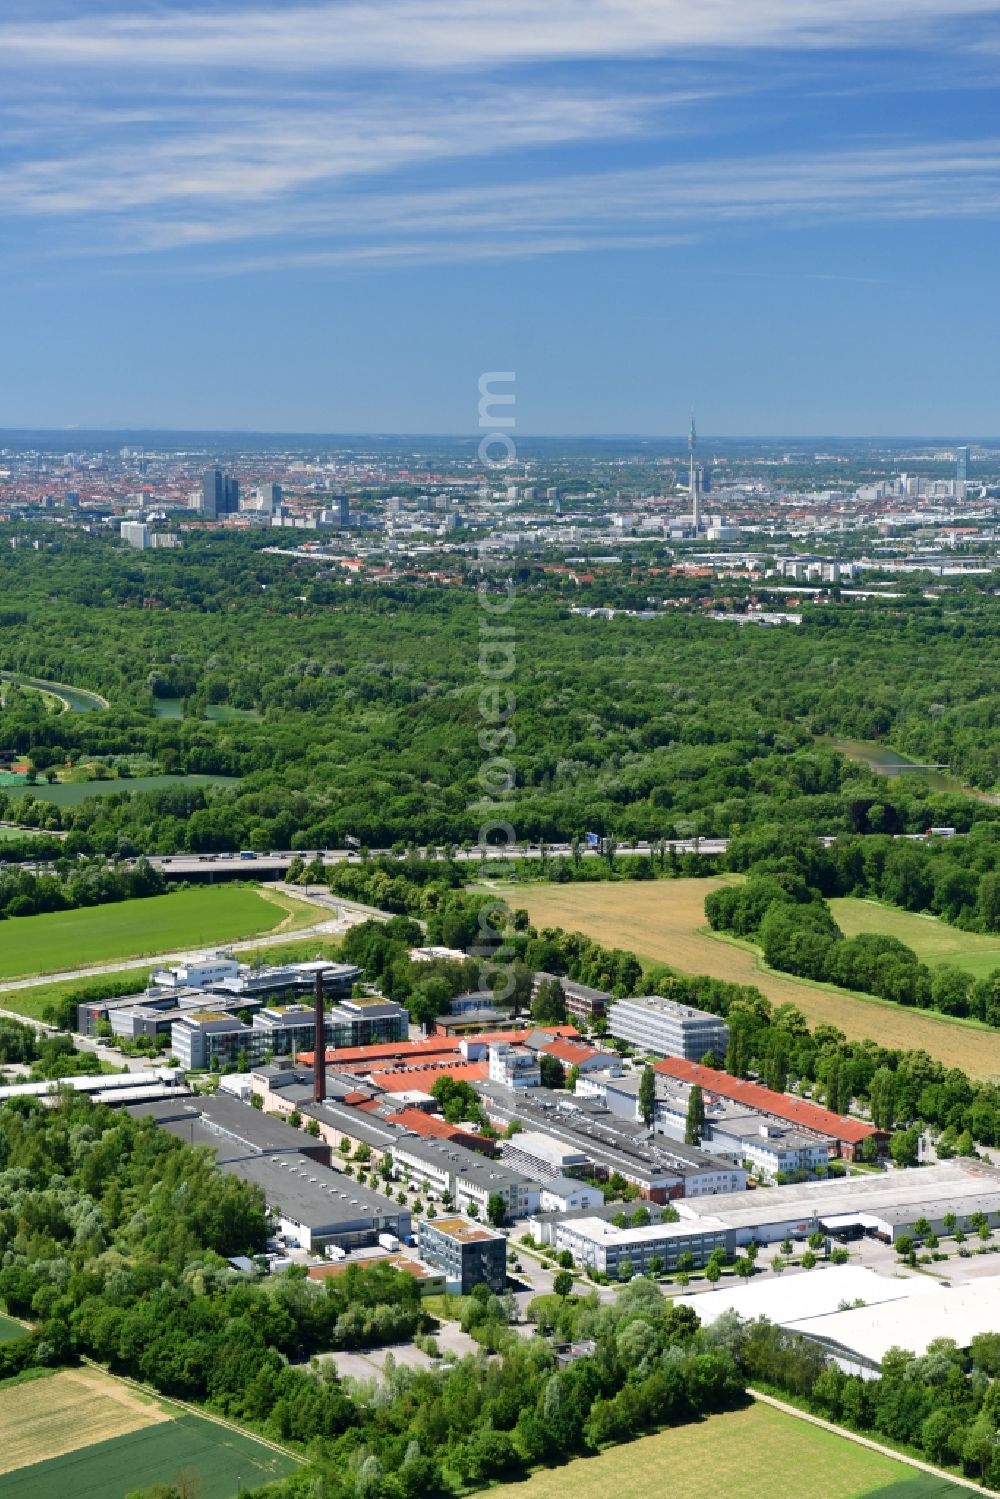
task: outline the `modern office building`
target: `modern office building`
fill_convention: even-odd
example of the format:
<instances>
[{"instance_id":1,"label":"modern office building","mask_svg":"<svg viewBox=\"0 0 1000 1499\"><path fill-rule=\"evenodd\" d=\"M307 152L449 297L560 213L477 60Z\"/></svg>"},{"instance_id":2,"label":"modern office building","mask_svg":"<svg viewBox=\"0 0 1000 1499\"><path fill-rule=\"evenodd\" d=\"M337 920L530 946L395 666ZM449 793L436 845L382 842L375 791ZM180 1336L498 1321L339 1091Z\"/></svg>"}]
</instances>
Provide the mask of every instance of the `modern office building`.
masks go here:
<instances>
[{"instance_id":1,"label":"modern office building","mask_svg":"<svg viewBox=\"0 0 1000 1499\"><path fill-rule=\"evenodd\" d=\"M426 1263L443 1271L447 1279L449 1289L464 1295L470 1293L477 1285L485 1285L496 1294L502 1294L506 1285L506 1261L507 1241L505 1236L482 1224L466 1217L456 1215L448 1217L419 1222L417 1234L419 1255Z\"/></svg>"},{"instance_id":2,"label":"modern office building","mask_svg":"<svg viewBox=\"0 0 1000 1499\"><path fill-rule=\"evenodd\" d=\"M663 1056L674 1056L697 1062L709 1052L720 1061L725 1057L729 1035L728 1026L719 1017L673 1000L654 995L615 1000L610 1007L608 1020L610 1035L626 1042L640 1052Z\"/></svg>"},{"instance_id":3,"label":"modern office building","mask_svg":"<svg viewBox=\"0 0 1000 1499\"><path fill-rule=\"evenodd\" d=\"M273 514L279 511L283 501L283 493L282 484L275 482L270 482L261 485L259 490L260 508L265 514Z\"/></svg>"},{"instance_id":4,"label":"modern office building","mask_svg":"<svg viewBox=\"0 0 1000 1499\"><path fill-rule=\"evenodd\" d=\"M204 473L202 482L201 509L205 518L214 520L229 514L238 512L240 500L240 488L238 479L225 474L217 465Z\"/></svg>"},{"instance_id":5,"label":"modern office building","mask_svg":"<svg viewBox=\"0 0 1000 1499\"><path fill-rule=\"evenodd\" d=\"M963 445L956 448L956 479L959 484L968 481L969 472L970 450L968 446Z\"/></svg>"}]
</instances>

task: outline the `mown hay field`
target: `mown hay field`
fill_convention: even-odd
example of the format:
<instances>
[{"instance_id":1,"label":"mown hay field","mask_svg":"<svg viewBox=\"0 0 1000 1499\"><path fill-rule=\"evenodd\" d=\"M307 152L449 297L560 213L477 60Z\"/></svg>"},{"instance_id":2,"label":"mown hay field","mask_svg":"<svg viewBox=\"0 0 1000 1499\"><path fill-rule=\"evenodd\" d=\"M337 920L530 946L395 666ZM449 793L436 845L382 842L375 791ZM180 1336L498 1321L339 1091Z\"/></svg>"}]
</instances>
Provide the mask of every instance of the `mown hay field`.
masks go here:
<instances>
[{"instance_id":1,"label":"mown hay field","mask_svg":"<svg viewBox=\"0 0 1000 1499\"><path fill-rule=\"evenodd\" d=\"M857 1499L906 1478L914 1471L902 1463L763 1404L755 1403L747 1409L715 1416L701 1422L669 1429L610 1449L595 1457L575 1460L560 1468L538 1472L526 1481L500 1489L503 1499L607 1499L654 1499L665 1492L688 1499L762 1499L801 1499L813 1480L825 1499Z\"/></svg>"},{"instance_id":2,"label":"mown hay field","mask_svg":"<svg viewBox=\"0 0 1000 1499\"><path fill-rule=\"evenodd\" d=\"M52 1499L53 1495L70 1494L76 1499L123 1499L127 1493L159 1484L174 1484L183 1473L199 1499L233 1499L244 1488L256 1488L288 1475L297 1465L292 1457L225 1424L165 1405L100 1371L87 1367L8 1387L0 1404L0 1499Z\"/></svg>"},{"instance_id":3,"label":"mown hay field","mask_svg":"<svg viewBox=\"0 0 1000 1499\"><path fill-rule=\"evenodd\" d=\"M9 1387L0 1401L0 1474L11 1473L28 1466L168 1419L151 1400L146 1401L127 1387L98 1371L86 1368L65 1371Z\"/></svg>"},{"instance_id":4,"label":"mown hay field","mask_svg":"<svg viewBox=\"0 0 1000 1499\"><path fill-rule=\"evenodd\" d=\"M1000 1076L1000 1033L922 1011L913 1011L885 1002L774 973L761 965L759 954L751 945L723 940L708 931L704 914L704 897L727 881L725 876L702 879L545 884L521 883L496 886L512 906L526 908L534 925L580 931L605 945L633 950L645 964L664 963L686 973L707 975L736 983L756 985L774 1004L792 1003L800 1009L810 1024L827 1023L840 1027L850 1039L870 1038L887 1047L920 1048L950 1067L958 1067L972 1076Z\"/></svg>"}]
</instances>

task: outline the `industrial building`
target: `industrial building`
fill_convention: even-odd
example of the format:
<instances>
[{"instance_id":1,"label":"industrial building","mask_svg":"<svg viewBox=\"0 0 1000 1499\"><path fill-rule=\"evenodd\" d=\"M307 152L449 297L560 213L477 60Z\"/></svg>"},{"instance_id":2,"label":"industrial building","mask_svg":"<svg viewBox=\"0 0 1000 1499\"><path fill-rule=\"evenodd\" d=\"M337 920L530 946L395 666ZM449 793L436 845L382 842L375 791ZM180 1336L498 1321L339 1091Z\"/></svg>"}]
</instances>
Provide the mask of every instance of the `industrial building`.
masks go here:
<instances>
[{"instance_id":1,"label":"industrial building","mask_svg":"<svg viewBox=\"0 0 1000 1499\"><path fill-rule=\"evenodd\" d=\"M801 1239L816 1230L845 1239L869 1234L891 1244L904 1234L912 1234L915 1222L926 1218L935 1234L947 1234L946 1216L954 1215L963 1232L973 1228L972 1217L981 1212L991 1227L1000 1226L1000 1169L978 1160L961 1159L903 1171L886 1171L860 1177L837 1178L791 1186L764 1187L750 1193L735 1193L713 1199L710 1205L686 1200L675 1204L683 1218L697 1218L703 1211L723 1220L733 1230L737 1247L752 1241L765 1244L788 1238Z\"/></svg>"},{"instance_id":2,"label":"industrial building","mask_svg":"<svg viewBox=\"0 0 1000 1499\"><path fill-rule=\"evenodd\" d=\"M132 1111L140 1117L150 1113L158 1125L191 1144L208 1146L215 1152L219 1169L259 1186L281 1233L290 1241L309 1251L333 1244L346 1250L377 1244L379 1233L391 1233L402 1239L411 1236L411 1212L380 1193L369 1190L315 1157L330 1148L236 1100L198 1098L176 1107L143 1106Z\"/></svg>"},{"instance_id":3,"label":"industrial building","mask_svg":"<svg viewBox=\"0 0 1000 1499\"><path fill-rule=\"evenodd\" d=\"M537 1209L539 1202L539 1183L499 1161L485 1159L480 1153L443 1141L404 1136L392 1148L393 1163L440 1196L447 1192L459 1211L468 1211L473 1205L481 1218L486 1219L489 1198L496 1195L503 1199L507 1218L523 1217Z\"/></svg>"},{"instance_id":4,"label":"industrial building","mask_svg":"<svg viewBox=\"0 0 1000 1499\"><path fill-rule=\"evenodd\" d=\"M181 1016L171 1026L171 1051L188 1069L203 1069L245 1061L249 1067L261 1063L268 1054L284 1054L315 1041L315 1010L299 1004L259 1010L248 1025L230 1011L213 1006L212 995L205 995L206 1009ZM409 1019L404 1007L383 999L347 998L324 1011L324 1041L331 1046L360 1046L374 1042L398 1040L406 1035Z\"/></svg>"},{"instance_id":5,"label":"industrial building","mask_svg":"<svg viewBox=\"0 0 1000 1499\"><path fill-rule=\"evenodd\" d=\"M729 1028L719 1017L673 1000L651 995L634 998L614 1000L608 1013L609 1032L614 1037L627 1043L641 1053L684 1058L695 1062L710 1053L720 1060L724 1058L728 1045Z\"/></svg>"},{"instance_id":6,"label":"industrial building","mask_svg":"<svg viewBox=\"0 0 1000 1499\"><path fill-rule=\"evenodd\" d=\"M731 1252L731 1232L725 1223L713 1216L690 1221L653 1223L638 1227L619 1228L599 1216L567 1219L556 1227L554 1243L557 1250L569 1250L576 1263L615 1279L627 1279L636 1274L669 1272L677 1269L679 1256L690 1253L694 1266L703 1266L714 1251Z\"/></svg>"},{"instance_id":7,"label":"industrial building","mask_svg":"<svg viewBox=\"0 0 1000 1499\"><path fill-rule=\"evenodd\" d=\"M643 1125L617 1118L599 1100L541 1088L516 1091L488 1081L475 1085L489 1117L500 1128L516 1120L528 1131L552 1138L561 1145L586 1157L589 1164L586 1173L604 1181L617 1175L636 1186L644 1198L660 1203L670 1198L742 1191L746 1185L746 1170L696 1147L653 1136ZM510 1143L516 1148L523 1135L515 1135Z\"/></svg>"},{"instance_id":8,"label":"industrial building","mask_svg":"<svg viewBox=\"0 0 1000 1499\"><path fill-rule=\"evenodd\" d=\"M870 1122L839 1114L806 1100L772 1090L759 1083L737 1078L726 1072L672 1055L655 1064L655 1070L660 1075L688 1085L698 1084L702 1088L707 1108L717 1100L725 1100L746 1106L760 1115L773 1117L789 1125L825 1138L828 1142L830 1153L852 1160L859 1157L866 1140L871 1140L877 1151L889 1141L887 1133L879 1130Z\"/></svg>"},{"instance_id":9,"label":"industrial building","mask_svg":"<svg viewBox=\"0 0 1000 1499\"><path fill-rule=\"evenodd\" d=\"M422 1260L445 1274L449 1291L467 1296L477 1285L485 1285L496 1294L502 1294L506 1285L506 1266L507 1240L503 1234L467 1217L454 1215L429 1221L423 1219L418 1226L418 1251Z\"/></svg>"},{"instance_id":10,"label":"industrial building","mask_svg":"<svg viewBox=\"0 0 1000 1499\"><path fill-rule=\"evenodd\" d=\"M533 974L532 987L532 999L536 996L541 983L552 982L559 982L565 997L567 1015L574 1019L590 1022L605 1015L608 1007L612 1000L610 993L585 985L571 979L540 971Z\"/></svg>"},{"instance_id":11,"label":"industrial building","mask_svg":"<svg viewBox=\"0 0 1000 1499\"><path fill-rule=\"evenodd\" d=\"M713 1094L705 1095L705 1117L701 1144L715 1155L743 1164L759 1178L768 1181L826 1173L830 1155L829 1137L798 1128L775 1116ZM674 1140L684 1140L691 1086L657 1073L654 1130ZM626 1119L637 1120L641 1077L633 1072L624 1078L600 1078L600 1090L610 1111Z\"/></svg>"}]
</instances>

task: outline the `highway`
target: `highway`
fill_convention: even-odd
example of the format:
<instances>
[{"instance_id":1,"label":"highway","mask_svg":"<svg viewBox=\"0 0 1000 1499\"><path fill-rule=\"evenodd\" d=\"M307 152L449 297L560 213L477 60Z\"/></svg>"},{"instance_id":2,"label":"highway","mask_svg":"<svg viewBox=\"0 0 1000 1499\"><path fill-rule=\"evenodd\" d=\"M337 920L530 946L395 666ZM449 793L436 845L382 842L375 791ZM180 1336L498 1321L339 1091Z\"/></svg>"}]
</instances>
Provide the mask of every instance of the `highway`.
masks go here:
<instances>
[{"instance_id":1,"label":"highway","mask_svg":"<svg viewBox=\"0 0 1000 1499\"><path fill-rule=\"evenodd\" d=\"M344 863L362 863L356 850L285 850L256 854L252 857L233 853L150 855L147 861L167 875L180 878L204 876L211 873L224 873L230 877L258 877L275 872L284 873L297 858L309 864L318 857L326 867ZM715 857L726 852L729 840L722 838L666 840L664 846L679 853L698 853ZM541 859L543 855L541 847L535 844L527 847L491 848L486 856L491 860ZM616 845L615 856L643 855L648 857L652 846L646 841L634 845L626 844ZM476 847L468 850L456 848L453 854L454 862L480 864L483 857L482 851ZM572 851L571 844L545 844L544 857L569 857ZM369 850L370 858L389 858L405 864L408 854L395 854L386 848ZM415 849L418 856L444 858L440 850L432 846ZM599 850L581 845L579 851L581 857L599 857Z\"/></svg>"}]
</instances>

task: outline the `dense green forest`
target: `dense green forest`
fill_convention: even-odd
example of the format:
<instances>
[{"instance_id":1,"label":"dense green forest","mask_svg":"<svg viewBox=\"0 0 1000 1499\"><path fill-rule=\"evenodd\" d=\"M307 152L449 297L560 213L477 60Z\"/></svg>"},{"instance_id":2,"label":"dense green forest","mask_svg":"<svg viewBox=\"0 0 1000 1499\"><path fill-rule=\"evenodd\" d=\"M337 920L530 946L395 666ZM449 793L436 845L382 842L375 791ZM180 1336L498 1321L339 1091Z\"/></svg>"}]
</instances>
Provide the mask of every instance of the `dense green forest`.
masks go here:
<instances>
[{"instance_id":1,"label":"dense green forest","mask_svg":"<svg viewBox=\"0 0 1000 1499\"><path fill-rule=\"evenodd\" d=\"M97 764L100 775L120 776L122 795L57 806L23 785L0 788L0 816L72 831L75 848L115 851L342 845L348 833L367 845L475 839L482 823L480 769L493 750L481 745L480 607L474 574L457 586L345 583L338 569L267 554L258 538L193 538L180 553L126 554L108 542L62 535L58 551L20 548L0 555L0 666L13 672L72 683L108 697L108 711L53 713L38 693L10 686L0 716L0 747L30 757L39 772ZM515 711L502 747L517 773L512 819L520 836L553 840L593 830L622 838L735 832L764 821L821 832L914 830L998 818L1000 808L953 793L931 792L912 776L888 783L816 742L824 734L884 740L981 788L1000 784L1000 743L993 732L1000 699L994 656L1000 629L1000 600L968 584L937 600L921 595L807 608L800 629L732 630L685 610L648 621L584 619L570 614L566 585L525 568L503 623L513 630ZM127 775L150 770L240 777L239 787L176 786L129 795Z\"/></svg>"}]
</instances>

